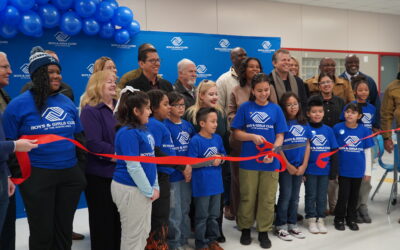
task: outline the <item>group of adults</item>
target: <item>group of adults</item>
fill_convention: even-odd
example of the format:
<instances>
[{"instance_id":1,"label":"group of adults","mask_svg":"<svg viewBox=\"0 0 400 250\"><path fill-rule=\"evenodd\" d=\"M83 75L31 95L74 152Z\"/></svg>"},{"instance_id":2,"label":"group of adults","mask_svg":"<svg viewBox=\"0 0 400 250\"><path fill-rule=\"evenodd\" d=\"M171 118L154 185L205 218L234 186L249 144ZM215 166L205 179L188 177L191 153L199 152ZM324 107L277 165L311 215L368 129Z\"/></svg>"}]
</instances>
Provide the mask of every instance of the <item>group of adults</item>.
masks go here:
<instances>
[{"instance_id":1,"label":"group of adults","mask_svg":"<svg viewBox=\"0 0 400 250\"><path fill-rule=\"evenodd\" d=\"M53 249L71 249L72 224L75 211L81 192L85 191L89 212L89 222L92 249L119 249L121 234L121 227L119 215L110 193L110 186L116 160L92 155L86 156L67 141L60 141L38 146L35 140L19 140L20 135L55 134L73 139L81 138L84 131L87 148L92 152L108 154L114 154L115 120L113 113L116 103L119 89L130 86L146 92L153 89L159 89L169 92L175 90L184 96L187 109L196 102L196 64L188 59L183 59L177 64L178 78L173 85L159 75L160 59L156 49L153 45L146 43L139 46L138 61L139 67L123 75L117 85L116 66L111 58L101 57L95 62L94 71L80 100L80 115L73 102L74 98L72 88L62 81L60 61L53 51L44 51L40 48L34 48L30 55L29 71L32 82L23 87L23 93L11 101L4 89L8 84L12 71L6 53L0 52L0 134L0 249L15 249L15 198L13 194L15 187L10 178L14 173L9 169L19 169L12 152L27 152L34 148L30 153L32 169L30 177L19 186L26 209L30 231L29 248L34 250ZM335 59L326 57L320 61L319 74L305 81L299 77L299 63L286 49L280 49L273 54L272 63L274 68L269 75L271 80L271 101L277 103L285 92L292 91L298 95L305 110L307 98L315 93L321 95L325 101L325 113L342 112L333 96L325 96L321 93L320 74L328 74L333 80L333 95L346 103L353 102L352 79L360 74L366 77L370 88L369 102L379 109L381 105L376 84L372 78L359 71L359 58L353 54L347 56L345 60L346 71L337 76ZM216 80L219 99L219 104L226 113L228 127L240 105L249 99L250 91L250 84L253 77L264 70L258 58L248 56L245 49L238 47L231 50L230 57L232 66ZM385 92L381 109L381 130L391 129L393 120L400 126L400 73L396 80L389 84ZM235 220L240 200L239 192L238 163L231 162L231 171L224 171L225 191L224 214L226 219ZM229 141L231 156L240 156L240 143L231 137ZM392 152L393 148L391 133L387 131L384 135L386 151Z\"/></svg>"}]
</instances>

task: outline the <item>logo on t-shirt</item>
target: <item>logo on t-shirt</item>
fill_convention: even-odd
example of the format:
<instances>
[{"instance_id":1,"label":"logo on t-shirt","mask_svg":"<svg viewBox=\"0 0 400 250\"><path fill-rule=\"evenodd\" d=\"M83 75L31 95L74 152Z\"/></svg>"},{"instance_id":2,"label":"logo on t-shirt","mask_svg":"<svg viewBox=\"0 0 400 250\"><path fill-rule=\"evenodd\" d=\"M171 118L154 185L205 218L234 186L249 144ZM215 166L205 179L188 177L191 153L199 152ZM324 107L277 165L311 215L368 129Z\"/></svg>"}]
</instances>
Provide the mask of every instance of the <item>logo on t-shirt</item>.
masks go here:
<instances>
[{"instance_id":1,"label":"logo on t-shirt","mask_svg":"<svg viewBox=\"0 0 400 250\"><path fill-rule=\"evenodd\" d=\"M294 125L291 127L289 132L291 132L294 136L299 137L299 136L303 136L305 132L305 128L304 130L303 126L299 125Z\"/></svg>"},{"instance_id":2,"label":"logo on t-shirt","mask_svg":"<svg viewBox=\"0 0 400 250\"><path fill-rule=\"evenodd\" d=\"M154 150L155 145L155 141L152 135L150 134L148 134L147 137L149 143L152 149Z\"/></svg>"},{"instance_id":3,"label":"logo on t-shirt","mask_svg":"<svg viewBox=\"0 0 400 250\"><path fill-rule=\"evenodd\" d=\"M369 113L363 113L363 115L362 120L361 118L362 123L366 124L370 124L372 120L372 115Z\"/></svg>"},{"instance_id":4,"label":"logo on t-shirt","mask_svg":"<svg viewBox=\"0 0 400 250\"><path fill-rule=\"evenodd\" d=\"M312 141L313 144L317 146L324 146L326 144L327 140L325 136L323 135L314 135L311 141Z\"/></svg>"},{"instance_id":5,"label":"logo on t-shirt","mask_svg":"<svg viewBox=\"0 0 400 250\"><path fill-rule=\"evenodd\" d=\"M252 120L257 123L263 123L267 122L270 118L265 112L254 112L251 116Z\"/></svg>"},{"instance_id":6,"label":"logo on t-shirt","mask_svg":"<svg viewBox=\"0 0 400 250\"><path fill-rule=\"evenodd\" d=\"M66 113L62 108L58 107L50 107L45 110L45 111L42 115L44 118L51 122L62 121L64 120L67 114Z\"/></svg>"},{"instance_id":7,"label":"logo on t-shirt","mask_svg":"<svg viewBox=\"0 0 400 250\"><path fill-rule=\"evenodd\" d=\"M189 133L186 132L186 131L182 131L178 134L177 139L180 143L182 145L187 145L189 142L190 137Z\"/></svg>"},{"instance_id":8,"label":"logo on t-shirt","mask_svg":"<svg viewBox=\"0 0 400 250\"><path fill-rule=\"evenodd\" d=\"M346 145L349 147L357 147L361 142L357 136L347 136L344 141L345 141Z\"/></svg>"},{"instance_id":9,"label":"logo on t-shirt","mask_svg":"<svg viewBox=\"0 0 400 250\"><path fill-rule=\"evenodd\" d=\"M210 157L215 155L218 154L218 150L217 147L210 147L205 151L204 156L205 157Z\"/></svg>"}]
</instances>

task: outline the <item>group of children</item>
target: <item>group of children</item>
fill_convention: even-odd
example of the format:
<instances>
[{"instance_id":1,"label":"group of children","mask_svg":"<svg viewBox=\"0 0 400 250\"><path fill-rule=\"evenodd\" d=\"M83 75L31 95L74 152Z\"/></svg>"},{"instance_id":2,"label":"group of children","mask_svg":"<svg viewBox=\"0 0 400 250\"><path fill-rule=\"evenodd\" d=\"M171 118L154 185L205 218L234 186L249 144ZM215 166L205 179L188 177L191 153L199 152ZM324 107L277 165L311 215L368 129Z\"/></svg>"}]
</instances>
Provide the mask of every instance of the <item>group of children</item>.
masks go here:
<instances>
[{"instance_id":1,"label":"group of children","mask_svg":"<svg viewBox=\"0 0 400 250\"><path fill-rule=\"evenodd\" d=\"M281 97L279 105L269 101L270 91L269 76L259 72L252 80L250 100L240 106L231 124L231 130L235 139L243 142L241 153L242 157L258 155L257 146L269 142L273 144L273 151L281 155L288 169L281 173L274 171L282 168L278 160L266 155L260 160L240 161L239 177L240 185L240 203L236 221L241 232L240 244L251 245L251 228L256 220L259 244L263 248L271 248L271 242L267 233L273 230L279 238L290 241L294 238L306 238L297 225L297 215L300 187L304 179L305 185L305 215L311 233L327 233L324 221L327 204L328 179L339 178L339 192L334 221L336 230L345 230L345 224L352 230L359 230L356 222L359 191L364 176L370 175L372 139L359 140L371 134L371 125L376 112L367 101L368 95L368 86L362 78L355 86L356 101L344 107L343 120L332 128L322 123L324 115L324 104L321 96L310 97L306 111L302 110L299 99L293 92L287 92ZM218 221L221 212L221 195L224 191L221 165L223 161L217 159L194 165L178 166L171 162L169 166L118 160L112 184L112 194L121 216L122 232L121 249L144 249L149 242L159 244L162 238L168 238L169 249L184 249L191 233L189 214L190 202L194 202L194 232L196 249L222 249L217 240L221 233ZM185 112L184 96L176 92L166 93L159 90L152 90L147 93L128 87L122 91L116 113L119 126L115 141L116 153L120 155L145 156L187 156L201 158L227 155L223 138L216 132L221 112L212 96L205 98L203 105L190 114L194 117L190 122L183 119ZM327 159L327 164L323 169L316 164L319 154L337 149L338 153ZM211 83L203 81L199 86L198 98L202 98L202 85ZM331 79L322 79L320 85L333 83ZM279 198L275 209L278 182L279 186Z\"/></svg>"}]
</instances>

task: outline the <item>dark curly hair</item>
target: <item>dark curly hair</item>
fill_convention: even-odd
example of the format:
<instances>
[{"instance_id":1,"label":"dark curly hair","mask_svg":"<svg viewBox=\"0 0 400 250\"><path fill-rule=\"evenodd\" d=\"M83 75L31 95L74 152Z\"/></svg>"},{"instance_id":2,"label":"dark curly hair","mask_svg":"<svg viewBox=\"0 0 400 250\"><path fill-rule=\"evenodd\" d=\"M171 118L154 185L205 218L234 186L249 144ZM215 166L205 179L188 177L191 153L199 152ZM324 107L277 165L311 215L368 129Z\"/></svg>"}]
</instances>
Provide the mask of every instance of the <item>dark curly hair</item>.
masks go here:
<instances>
[{"instance_id":1,"label":"dark curly hair","mask_svg":"<svg viewBox=\"0 0 400 250\"><path fill-rule=\"evenodd\" d=\"M140 91L132 92L129 91L125 93L120 97L120 102L118 108L116 112L116 118L118 122L117 130L123 126L128 126L134 128L139 128L143 126L140 122L139 118L133 113L134 108L142 110L144 106L149 104L149 99L148 95L144 92Z\"/></svg>"},{"instance_id":2,"label":"dark curly hair","mask_svg":"<svg viewBox=\"0 0 400 250\"><path fill-rule=\"evenodd\" d=\"M34 102L39 112L42 112L44 107L46 103L47 98L51 93L50 81L48 73L48 66L46 65L37 69L31 76L33 85L31 89L34 98Z\"/></svg>"}]
</instances>

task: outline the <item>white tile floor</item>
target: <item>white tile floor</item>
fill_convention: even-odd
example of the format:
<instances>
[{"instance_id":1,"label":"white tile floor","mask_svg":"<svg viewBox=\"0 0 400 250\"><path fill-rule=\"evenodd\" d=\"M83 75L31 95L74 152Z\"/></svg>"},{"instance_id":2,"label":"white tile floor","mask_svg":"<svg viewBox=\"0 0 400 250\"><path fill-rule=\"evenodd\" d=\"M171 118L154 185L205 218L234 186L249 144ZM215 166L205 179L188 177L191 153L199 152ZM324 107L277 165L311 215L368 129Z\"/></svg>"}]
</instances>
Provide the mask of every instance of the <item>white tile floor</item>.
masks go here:
<instances>
[{"instance_id":1,"label":"white tile floor","mask_svg":"<svg viewBox=\"0 0 400 250\"><path fill-rule=\"evenodd\" d=\"M400 225L397 221L400 217L400 211L399 204L393 207L390 214L386 214L386 208L390 190L391 183L384 182L380 191L369 205L370 215L373 221L372 224L360 224L360 231L356 232L352 232L347 228L344 232L335 230L333 226L333 216L327 217L327 225L329 232L325 235L313 235L308 232L303 224L300 225L306 235L306 239L301 240L297 239L291 242L285 242L271 235L272 245L272 249L285 249L289 248L299 250L307 249L308 250L336 249L347 250L356 250L360 249L367 250L374 250L399 249ZM228 242L220 245L227 250L246 249L250 250L255 249L260 249L257 239L257 232L252 232L253 243L249 246L245 247L239 244L240 232L234 228L234 222L228 221L224 221L223 230ZM84 250L90 249L90 245L89 234L87 209L79 209L76 213L74 224L74 231L82 233L86 236L84 240L80 241L74 241L72 249L77 250ZM17 227L16 250L24 250L28 249L28 239L29 231L26 219L17 219ZM375 163L372 177L374 190L383 173L383 170ZM304 188L302 187L301 194L301 198L299 211L304 214ZM385 159L389 162L393 156L386 155ZM389 174L387 178L393 178L393 174Z\"/></svg>"}]
</instances>

